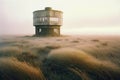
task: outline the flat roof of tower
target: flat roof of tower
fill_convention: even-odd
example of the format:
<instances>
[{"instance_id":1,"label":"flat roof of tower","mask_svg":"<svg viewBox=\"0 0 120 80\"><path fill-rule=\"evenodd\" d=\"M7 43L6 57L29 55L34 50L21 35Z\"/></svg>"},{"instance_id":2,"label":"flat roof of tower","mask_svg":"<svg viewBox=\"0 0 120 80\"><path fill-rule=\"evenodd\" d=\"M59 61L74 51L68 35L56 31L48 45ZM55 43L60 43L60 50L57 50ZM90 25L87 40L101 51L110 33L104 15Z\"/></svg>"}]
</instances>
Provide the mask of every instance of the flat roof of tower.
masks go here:
<instances>
[{"instance_id":1,"label":"flat roof of tower","mask_svg":"<svg viewBox=\"0 0 120 80\"><path fill-rule=\"evenodd\" d=\"M64 13L62 11L58 10L54 10L50 7L45 7L45 9L43 10L37 10L33 12L34 14L34 12L45 11L54 11Z\"/></svg>"}]
</instances>

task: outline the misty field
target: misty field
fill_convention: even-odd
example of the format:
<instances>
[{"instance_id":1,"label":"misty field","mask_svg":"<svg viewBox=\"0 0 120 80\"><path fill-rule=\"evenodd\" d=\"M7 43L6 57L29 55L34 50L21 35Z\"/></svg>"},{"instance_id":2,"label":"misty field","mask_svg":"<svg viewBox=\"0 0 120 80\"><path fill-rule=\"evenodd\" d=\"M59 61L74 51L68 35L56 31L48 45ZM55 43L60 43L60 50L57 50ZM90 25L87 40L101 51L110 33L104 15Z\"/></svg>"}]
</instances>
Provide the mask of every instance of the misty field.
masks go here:
<instances>
[{"instance_id":1,"label":"misty field","mask_svg":"<svg viewBox=\"0 0 120 80\"><path fill-rule=\"evenodd\" d=\"M0 80L120 80L120 36L86 36L82 35L80 36L72 36L52 37L41 37L21 36L1 36L0 39Z\"/></svg>"}]
</instances>

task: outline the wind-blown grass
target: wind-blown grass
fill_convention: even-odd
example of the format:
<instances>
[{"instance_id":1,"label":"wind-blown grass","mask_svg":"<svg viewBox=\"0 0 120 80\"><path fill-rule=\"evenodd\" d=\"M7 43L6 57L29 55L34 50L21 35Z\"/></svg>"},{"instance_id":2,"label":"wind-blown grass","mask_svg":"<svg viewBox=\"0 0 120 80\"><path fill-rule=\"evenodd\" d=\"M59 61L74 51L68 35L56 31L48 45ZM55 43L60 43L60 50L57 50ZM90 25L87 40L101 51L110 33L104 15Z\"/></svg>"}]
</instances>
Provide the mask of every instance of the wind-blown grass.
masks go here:
<instances>
[{"instance_id":1,"label":"wind-blown grass","mask_svg":"<svg viewBox=\"0 0 120 80\"><path fill-rule=\"evenodd\" d=\"M120 75L120 68L116 65L108 61L101 61L86 53L82 51L70 48L64 48L60 49L54 50L48 55L48 62L51 62L57 65L65 66L66 67L73 71L75 71L77 67L78 71L80 70L85 72L88 75L92 77L89 77L94 79L95 77L95 80L97 79L98 80L103 80L107 79L105 80L110 79L119 80L119 76L117 75Z\"/></svg>"},{"instance_id":2,"label":"wind-blown grass","mask_svg":"<svg viewBox=\"0 0 120 80\"><path fill-rule=\"evenodd\" d=\"M16 56L22 53L22 50L19 48L10 46L8 47L4 47L0 49L0 57L5 57Z\"/></svg>"},{"instance_id":3,"label":"wind-blown grass","mask_svg":"<svg viewBox=\"0 0 120 80\"><path fill-rule=\"evenodd\" d=\"M43 75L42 72L38 69L31 66L24 62L21 62L14 58L0 58L0 79L3 80L45 80Z\"/></svg>"},{"instance_id":4,"label":"wind-blown grass","mask_svg":"<svg viewBox=\"0 0 120 80\"><path fill-rule=\"evenodd\" d=\"M118 37L108 37L84 36L66 36L64 37L4 37L3 41L0 41L0 80L120 80L120 52L120 38Z\"/></svg>"}]
</instances>

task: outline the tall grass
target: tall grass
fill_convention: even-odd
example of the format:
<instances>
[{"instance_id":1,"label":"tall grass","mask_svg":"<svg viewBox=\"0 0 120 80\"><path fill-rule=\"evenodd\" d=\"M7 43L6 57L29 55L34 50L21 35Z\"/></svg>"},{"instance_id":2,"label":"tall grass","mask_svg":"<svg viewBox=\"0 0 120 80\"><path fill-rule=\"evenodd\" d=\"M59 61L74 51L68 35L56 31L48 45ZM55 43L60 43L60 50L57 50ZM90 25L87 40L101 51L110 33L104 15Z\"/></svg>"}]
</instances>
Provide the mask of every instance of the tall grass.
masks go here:
<instances>
[{"instance_id":1,"label":"tall grass","mask_svg":"<svg viewBox=\"0 0 120 80\"><path fill-rule=\"evenodd\" d=\"M39 58L39 55L36 54L32 52L28 51L25 51L23 52L17 56L16 57L19 61L24 62L26 62L30 64L35 67L36 67L40 66L42 62L41 61Z\"/></svg>"},{"instance_id":2,"label":"tall grass","mask_svg":"<svg viewBox=\"0 0 120 80\"><path fill-rule=\"evenodd\" d=\"M43 75L41 71L41 70L38 69L31 66L24 62L21 62L14 58L0 58L0 79L3 80L45 80Z\"/></svg>"},{"instance_id":3,"label":"tall grass","mask_svg":"<svg viewBox=\"0 0 120 80\"><path fill-rule=\"evenodd\" d=\"M52 37L47 38L25 37L18 37L14 38L14 37L5 38L5 40L4 41L0 43L0 80L50 80L120 80L120 61L119 56L120 58L119 38L114 38L116 39L110 38L90 37L84 37L80 36L80 38L78 37L72 37L68 36L70 37L57 37L52 38Z\"/></svg>"},{"instance_id":4,"label":"tall grass","mask_svg":"<svg viewBox=\"0 0 120 80\"><path fill-rule=\"evenodd\" d=\"M120 72L120 68L116 65L108 61L103 61L99 60L88 54L82 51L70 48L61 48L63 49L59 49L51 51L51 52L48 56L48 60L49 64L51 61L51 65L53 62L54 64L67 67L71 69L71 67L73 72L73 69L77 68L82 71L86 72L86 74L90 76L90 78L97 80L108 80L106 79L113 80L119 80L120 76L119 78Z\"/></svg>"},{"instance_id":5,"label":"tall grass","mask_svg":"<svg viewBox=\"0 0 120 80\"><path fill-rule=\"evenodd\" d=\"M17 47L14 47L10 46L8 47L4 47L0 48L0 57L5 57L16 56L22 53L22 49L21 49Z\"/></svg>"}]
</instances>

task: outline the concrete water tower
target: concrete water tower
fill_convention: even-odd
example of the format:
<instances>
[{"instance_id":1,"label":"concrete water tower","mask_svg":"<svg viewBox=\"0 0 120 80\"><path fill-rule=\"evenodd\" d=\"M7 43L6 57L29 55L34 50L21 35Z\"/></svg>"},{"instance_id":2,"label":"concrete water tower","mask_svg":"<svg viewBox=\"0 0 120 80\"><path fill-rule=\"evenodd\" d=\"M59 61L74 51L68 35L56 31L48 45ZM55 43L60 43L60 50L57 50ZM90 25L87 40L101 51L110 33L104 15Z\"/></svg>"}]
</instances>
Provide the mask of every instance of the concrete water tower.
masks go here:
<instances>
[{"instance_id":1,"label":"concrete water tower","mask_svg":"<svg viewBox=\"0 0 120 80\"><path fill-rule=\"evenodd\" d=\"M56 10L52 10L52 8L50 7L46 7L45 10L38 10L33 12L33 24L35 27L35 36L60 36L60 27L62 24L63 19L62 16L63 12L61 11Z\"/></svg>"}]
</instances>

